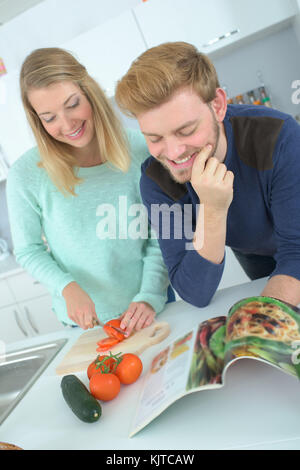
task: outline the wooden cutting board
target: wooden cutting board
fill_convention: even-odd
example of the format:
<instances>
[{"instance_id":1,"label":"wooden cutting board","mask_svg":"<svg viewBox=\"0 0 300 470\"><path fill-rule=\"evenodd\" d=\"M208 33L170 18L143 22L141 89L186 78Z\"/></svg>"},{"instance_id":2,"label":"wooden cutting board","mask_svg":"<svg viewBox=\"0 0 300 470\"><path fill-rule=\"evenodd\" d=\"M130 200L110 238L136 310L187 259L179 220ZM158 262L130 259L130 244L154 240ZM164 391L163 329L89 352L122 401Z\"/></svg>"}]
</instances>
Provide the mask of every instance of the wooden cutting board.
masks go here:
<instances>
[{"instance_id":1,"label":"wooden cutting board","mask_svg":"<svg viewBox=\"0 0 300 470\"><path fill-rule=\"evenodd\" d=\"M95 327L81 335L70 349L56 369L56 373L59 375L64 375L76 372L80 372L86 370L88 366L96 357L99 353L96 351L97 347L97 342L107 336L101 327ZM154 322L152 325L134 333L128 338L119 343L111 349L112 355L120 352L125 353L133 353L139 355L146 349L153 345L157 344L165 339L170 334L170 325L166 322Z\"/></svg>"}]
</instances>

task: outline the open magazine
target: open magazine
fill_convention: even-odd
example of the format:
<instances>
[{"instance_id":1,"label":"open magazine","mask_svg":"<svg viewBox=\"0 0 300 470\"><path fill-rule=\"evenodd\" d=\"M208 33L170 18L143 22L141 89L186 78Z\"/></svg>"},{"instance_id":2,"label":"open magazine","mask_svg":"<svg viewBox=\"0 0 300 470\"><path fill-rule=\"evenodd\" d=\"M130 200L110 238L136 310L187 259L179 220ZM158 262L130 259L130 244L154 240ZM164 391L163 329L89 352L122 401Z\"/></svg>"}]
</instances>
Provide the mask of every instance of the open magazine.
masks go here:
<instances>
[{"instance_id":1,"label":"open magazine","mask_svg":"<svg viewBox=\"0 0 300 470\"><path fill-rule=\"evenodd\" d=\"M227 317L221 316L204 321L190 331L185 333L155 356L145 377L138 405L129 436L131 437L138 432L175 401L187 394L202 390L219 388L223 386L226 370L235 361L242 358L251 358L268 363L293 376L300 378L300 310L294 306L272 298L259 296L241 300L231 307Z\"/></svg>"}]
</instances>

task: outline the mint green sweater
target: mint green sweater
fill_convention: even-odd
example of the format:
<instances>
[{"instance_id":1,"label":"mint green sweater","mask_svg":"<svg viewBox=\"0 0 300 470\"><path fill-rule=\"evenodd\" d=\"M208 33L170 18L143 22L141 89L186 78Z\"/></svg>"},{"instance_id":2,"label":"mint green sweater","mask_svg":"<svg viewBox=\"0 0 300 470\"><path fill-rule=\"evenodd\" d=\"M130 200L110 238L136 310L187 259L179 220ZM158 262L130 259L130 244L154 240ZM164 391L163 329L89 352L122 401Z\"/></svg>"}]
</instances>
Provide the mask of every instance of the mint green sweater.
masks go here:
<instances>
[{"instance_id":1,"label":"mint green sweater","mask_svg":"<svg viewBox=\"0 0 300 470\"><path fill-rule=\"evenodd\" d=\"M157 241L147 233L147 225L139 224L142 218L141 201L139 186L141 164L149 154L143 136L138 131L127 130L131 153L131 164L128 173L123 173L107 163L98 166L80 168L78 174L85 181L76 187L76 196L65 196L57 190L44 169L38 167L39 155L36 147L31 149L18 159L10 169L7 184L7 200L16 261L35 278L46 286L50 290L53 300L53 309L60 321L73 324L67 315L66 304L61 292L68 283L75 281L87 292L95 304L97 316L104 322L123 313L131 302L145 301L151 305L158 314L164 307L167 297L168 276ZM121 209L127 206L129 216ZM47 242L47 246L42 239L43 233Z\"/></svg>"}]
</instances>

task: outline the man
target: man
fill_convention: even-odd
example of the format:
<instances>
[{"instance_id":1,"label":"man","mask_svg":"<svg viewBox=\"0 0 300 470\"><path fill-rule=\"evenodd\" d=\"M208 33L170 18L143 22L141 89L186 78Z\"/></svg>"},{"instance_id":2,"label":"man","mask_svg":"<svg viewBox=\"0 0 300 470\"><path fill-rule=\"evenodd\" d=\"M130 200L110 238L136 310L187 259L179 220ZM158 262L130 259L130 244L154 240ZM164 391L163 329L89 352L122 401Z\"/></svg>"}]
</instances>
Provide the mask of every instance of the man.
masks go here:
<instances>
[{"instance_id":1,"label":"man","mask_svg":"<svg viewBox=\"0 0 300 470\"><path fill-rule=\"evenodd\" d=\"M141 194L151 220L157 231L160 245L173 287L184 300L202 308L209 303L220 282L225 262L225 245L230 246L250 279L270 276L261 295L274 297L295 305L300 304L300 127L291 116L262 106L228 105L225 92L221 89L215 69L211 61L190 44L178 42L163 44L148 50L137 59L117 86L116 101L122 110L137 118L151 155L142 166ZM171 222L170 237L161 235L164 229L161 216L158 224L154 209L158 206L164 216L168 207ZM194 235L186 235L185 225L191 217Z\"/></svg>"}]
</instances>

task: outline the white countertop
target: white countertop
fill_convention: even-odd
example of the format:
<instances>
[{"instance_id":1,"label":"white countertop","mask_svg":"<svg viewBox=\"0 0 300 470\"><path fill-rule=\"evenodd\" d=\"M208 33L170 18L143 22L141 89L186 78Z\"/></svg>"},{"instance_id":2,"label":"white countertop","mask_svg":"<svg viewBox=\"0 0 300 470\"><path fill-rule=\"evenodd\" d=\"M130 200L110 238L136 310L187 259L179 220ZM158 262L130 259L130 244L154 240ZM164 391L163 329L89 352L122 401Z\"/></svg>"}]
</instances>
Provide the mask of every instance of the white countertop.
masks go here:
<instances>
[{"instance_id":1,"label":"white countertop","mask_svg":"<svg viewBox=\"0 0 300 470\"><path fill-rule=\"evenodd\" d=\"M88 424L80 421L70 410L64 401L60 387L61 377L55 375L55 369L82 331L78 328L15 343L9 350L68 336L68 342L17 406L0 427L0 441L10 442L25 449L89 449L128 450L151 449L155 450L234 449L300 449L300 385L298 380L269 365L249 359L245 359L235 362L227 371L225 385L222 389L198 392L185 396L173 404L158 417L132 438L127 437L142 383L142 378L152 359L157 352L183 332L208 318L226 314L231 305L242 298L254 295L259 295L267 280L264 279L217 291L209 307L199 309L180 301L166 307L165 311L159 315L159 320L168 321L171 326L171 335L163 342L145 351L141 356L144 366L143 376L135 383L129 386L123 386L119 395L113 401L102 404L102 416L96 423ZM78 373L77 375L88 387L88 380L85 373Z\"/></svg>"}]
</instances>

